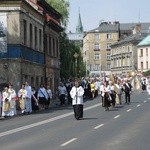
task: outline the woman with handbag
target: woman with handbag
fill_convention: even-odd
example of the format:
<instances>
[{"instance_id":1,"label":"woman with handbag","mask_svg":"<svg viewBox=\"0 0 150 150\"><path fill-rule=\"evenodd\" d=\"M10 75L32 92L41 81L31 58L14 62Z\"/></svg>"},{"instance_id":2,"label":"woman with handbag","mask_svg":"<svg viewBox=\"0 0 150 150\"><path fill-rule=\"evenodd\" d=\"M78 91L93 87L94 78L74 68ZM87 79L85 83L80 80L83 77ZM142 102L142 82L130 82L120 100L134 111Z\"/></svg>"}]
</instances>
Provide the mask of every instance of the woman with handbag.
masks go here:
<instances>
[{"instance_id":1,"label":"woman with handbag","mask_svg":"<svg viewBox=\"0 0 150 150\"><path fill-rule=\"evenodd\" d=\"M42 110L44 110L47 102L48 100L48 95L46 89L45 89L43 84L41 84L39 89L38 92L37 97L39 105L39 109Z\"/></svg>"}]
</instances>

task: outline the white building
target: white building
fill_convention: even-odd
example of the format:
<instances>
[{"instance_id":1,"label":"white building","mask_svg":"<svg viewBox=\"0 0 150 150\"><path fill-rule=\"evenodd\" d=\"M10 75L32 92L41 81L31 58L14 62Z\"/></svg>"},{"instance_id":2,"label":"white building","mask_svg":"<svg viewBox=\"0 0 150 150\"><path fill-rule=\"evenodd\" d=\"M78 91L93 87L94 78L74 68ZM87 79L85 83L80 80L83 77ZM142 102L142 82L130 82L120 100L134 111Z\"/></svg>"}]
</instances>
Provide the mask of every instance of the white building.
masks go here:
<instances>
[{"instance_id":1,"label":"white building","mask_svg":"<svg viewBox=\"0 0 150 150\"><path fill-rule=\"evenodd\" d=\"M144 72L148 70L150 70L150 35L149 35L141 41L137 46L138 46L138 50L137 48L138 54L136 55L138 55L137 59L138 65L138 69L136 69L140 72Z\"/></svg>"}]
</instances>

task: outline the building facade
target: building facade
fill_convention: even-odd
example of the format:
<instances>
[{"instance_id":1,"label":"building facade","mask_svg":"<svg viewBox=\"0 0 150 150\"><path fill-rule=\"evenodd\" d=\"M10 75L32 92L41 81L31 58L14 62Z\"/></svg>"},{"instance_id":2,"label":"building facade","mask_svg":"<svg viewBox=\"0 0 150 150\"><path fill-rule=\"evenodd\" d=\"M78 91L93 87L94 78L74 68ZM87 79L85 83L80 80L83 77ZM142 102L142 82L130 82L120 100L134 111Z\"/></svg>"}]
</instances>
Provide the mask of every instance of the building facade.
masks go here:
<instances>
[{"instance_id":1,"label":"building facade","mask_svg":"<svg viewBox=\"0 0 150 150\"><path fill-rule=\"evenodd\" d=\"M138 43L134 43L134 35L132 38L133 33L140 34L138 33L144 34L149 32L149 29L150 23L144 23L140 24L132 23L121 23L114 21L116 22L101 22L101 23L98 28L95 29L87 32L84 37L83 42L83 58L85 63L86 61L86 69L87 75L93 76L98 75L102 75L104 74L109 75L111 71L113 71L117 73L121 73L128 70L135 70L137 67L137 61L133 62L130 55L130 50L132 49L136 49L136 47L132 46L137 44ZM136 63L134 67L134 65L130 66L130 63ZM112 52L112 45L114 45L114 49ZM137 54L133 54L133 58ZM122 53L122 47L124 52ZM133 41L130 39L133 38ZM128 41L132 41L131 43ZM125 41L121 41L124 40L125 38ZM124 67L121 66L124 65ZM119 43L117 42L120 41Z\"/></svg>"},{"instance_id":2,"label":"building facade","mask_svg":"<svg viewBox=\"0 0 150 150\"><path fill-rule=\"evenodd\" d=\"M83 40L83 58L86 63L86 66L87 76L91 76L100 75L104 73L109 74L110 72L111 60L110 55L111 45L118 41L119 39L119 29L117 24L116 23L112 24L113 23L102 22L99 27L86 33Z\"/></svg>"},{"instance_id":3,"label":"building facade","mask_svg":"<svg viewBox=\"0 0 150 150\"><path fill-rule=\"evenodd\" d=\"M138 47L137 52L137 56L138 66L137 68L138 72L144 72L150 70L150 37L149 35L143 39L137 46Z\"/></svg>"},{"instance_id":4,"label":"building facade","mask_svg":"<svg viewBox=\"0 0 150 150\"><path fill-rule=\"evenodd\" d=\"M130 36L129 36L123 40L120 41L112 45L111 50L111 71L113 74L117 74L122 75L120 74L125 74L137 71L137 45L144 37L144 35L139 34L135 34Z\"/></svg>"},{"instance_id":5,"label":"building facade","mask_svg":"<svg viewBox=\"0 0 150 150\"><path fill-rule=\"evenodd\" d=\"M52 25L60 28L60 22L59 22L61 15L58 13L44 1L38 0L13 0L4 1L6 0L1 0L0 7L0 15L4 17L6 22L5 26L1 19L1 23L3 27L6 31L6 37L5 44L7 45L2 47L2 42L0 48L0 69L1 73L0 82L1 84L9 82L13 84L15 89L17 90L20 88L21 84L27 81L34 87L39 87L40 83L45 83L46 79L48 80L51 75L53 83L55 79L54 80L54 75L47 74L47 68L53 68L53 74L57 72L58 76L57 77L59 81L59 45L58 47L59 39L59 34L60 30L55 30L55 28L52 28L51 22L55 22ZM44 36L48 34L52 37L51 41L44 43L48 39ZM55 63L47 64L47 59L51 57L53 62L55 59ZM51 55L47 55L48 51L51 51ZM47 47L51 44L51 48ZM54 85L50 86L54 89ZM48 17L51 18L53 19L48 19Z\"/></svg>"}]
</instances>

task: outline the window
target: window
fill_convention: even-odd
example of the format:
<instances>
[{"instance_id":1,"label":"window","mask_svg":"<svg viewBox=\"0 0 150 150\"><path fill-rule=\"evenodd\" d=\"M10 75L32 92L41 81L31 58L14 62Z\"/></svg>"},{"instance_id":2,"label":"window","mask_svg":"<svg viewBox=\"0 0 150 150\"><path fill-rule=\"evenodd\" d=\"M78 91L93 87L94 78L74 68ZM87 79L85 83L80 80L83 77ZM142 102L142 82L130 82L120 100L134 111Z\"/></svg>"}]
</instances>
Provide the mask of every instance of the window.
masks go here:
<instances>
[{"instance_id":1,"label":"window","mask_svg":"<svg viewBox=\"0 0 150 150\"><path fill-rule=\"evenodd\" d=\"M146 56L148 56L148 48L146 48Z\"/></svg>"},{"instance_id":2,"label":"window","mask_svg":"<svg viewBox=\"0 0 150 150\"><path fill-rule=\"evenodd\" d=\"M56 57L60 56L59 55L59 42L60 41L56 40Z\"/></svg>"},{"instance_id":3,"label":"window","mask_svg":"<svg viewBox=\"0 0 150 150\"><path fill-rule=\"evenodd\" d=\"M37 75L36 80L36 86L39 86L39 77Z\"/></svg>"},{"instance_id":4,"label":"window","mask_svg":"<svg viewBox=\"0 0 150 150\"><path fill-rule=\"evenodd\" d=\"M42 45L42 31L43 30L39 29L39 51L41 51Z\"/></svg>"},{"instance_id":5,"label":"window","mask_svg":"<svg viewBox=\"0 0 150 150\"><path fill-rule=\"evenodd\" d=\"M96 53L94 55L94 59L96 60L100 60L100 54Z\"/></svg>"},{"instance_id":6,"label":"window","mask_svg":"<svg viewBox=\"0 0 150 150\"><path fill-rule=\"evenodd\" d=\"M55 39L53 37L53 56L55 56Z\"/></svg>"},{"instance_id":7,"label":"window","mask_svg":"<svg viewBox=\"0 0 150 150\"><path fill-rule=\"evenodd\" d=\"M112 35L111 34L107 34L107 39L112 39Z\"/></svg>"},{"instance_id":8,"label":"window","mask_svg":"<svg viewBox=\"0 0 150 150\"><path fill-rule=\"evenodd\" d=\"M99 40L100 39L100 35L96 33L95 35L94 33L94 38L95 40Z\"/></svg>"},{"instance_id":9,"label":"window","mask_svg":"<svg viewBox=\"0 0 150 150\"><path fill-rule=\"evenodd\" d=\"M130 46L128 46L128 52L130 52Z\"/></svg>"},{"instance_id":10,"label":"window","mask_svg":"<svg viewBox=\"0 0 150 150\"><path fill-rule=\"evenodd\" d=\"M25 20L23 20L23 25L24 31L23 35L24 37L24 45L28 44L27 43L27 21Z\"/></svg>"},{"instance_id":11,"label":"window","mask_svg":"<svg viewBox=\"0 0 150 150\"><path fill-rule=\"evenodd\" d=\"M51 56L52 56L51 45L52 47L51 40L52 39L51 36L49 36L49 50L48 54Z\"/></svg>"},{"instance_id":12,"label":"window","mask_svg":"<svg viewBox=\"0 0 150 150\"><path fill-rule=\"evenodd\" d=\"M34 31L35 29L34 33L35 31L34 35L35 33L35 43L34 41L35 46L34 46L36 51L37 47L37 27L35 27Z\"/></svg>"},{"instance_id":13,"label":"window","mask_svg":"<svg viewBox=\"0 0 150 150\"><path fill-rule=\"evenodd\" d=\"M111 43L107 43L107 49L111 49Z\"/></svg>"},{"instance_id":14,"label":"window","mask_svg":"<svg viewBox=\"0 0 150 150\"><path fill-rule=\"evenodd\" d=\"M34 86L34 77L31 77L31 85Z\"/></svg>"},{"instance_id":15,"label":"window","mask_svg":"<svg viewBox=\"0 0 150 150\"><path fill-rule=\"evenodd\" d=\"M111 57L110 53L107 53L107 60L110 60L111 58Z\"/></svg>"},{"instance_id":16,"label":"window","mask_svg":"<svg viewBox=\"0 0 150 150\"><path fill-rule=\"evenodd\" d=\"M111 66L111 64L107 64L107 68L105 69L110 70Z\"/></svg>"},{"instance_id":17,"label":"window","mask_svg":"<svg viewBox=\"0 0 150 150\"><path fill-rule=\"evenodd\" d=\"M32 49L33 39L33 35L32 24L30 24L30 46Z\"/></svg>"},{"instance_id":18,"label":"window","mask_svg":"<svg viewBox=\"0 0 150 150\"><path fill-rule=\"evenodd\" d=\"M94 46L94 50L99 50L100 48L100 47L99 43L95 43Z\"/></svg>"},{"instance_id":19,"label":"window","mask_svg":"<svg viewBox=\"0 0 150 150\"><path fill-rule=\"evenodd\" d=\"M148 61L146 61L146 69L148 69Z\"/></svg>"},{"instance_id":20,"label":"window","mask_svg":"<svg viewBox=\"0 0 150 150\"><path fill-rule=\"evenodd\" d=\"M93 69L96 71L99 71L100 69L100 64L95 64Z\"/></svg>"},{"instance_id":21,"label":"window","mask_svg":"<svg viewBox=\"0 0 150 150\"><path fill-rule=\"evenodd\" d=\"M143 62L141 62L141 70L143 70Z\"/></svg>"},{"instance_id":22,"label":"window","mask_svg":"<svg viewBox=\"0 0 150 150\"><path fill-rule=\"evenodd\" d=\"M140 57L143 57L143 49L140 49Z\"/></svg>"}]
</instances>

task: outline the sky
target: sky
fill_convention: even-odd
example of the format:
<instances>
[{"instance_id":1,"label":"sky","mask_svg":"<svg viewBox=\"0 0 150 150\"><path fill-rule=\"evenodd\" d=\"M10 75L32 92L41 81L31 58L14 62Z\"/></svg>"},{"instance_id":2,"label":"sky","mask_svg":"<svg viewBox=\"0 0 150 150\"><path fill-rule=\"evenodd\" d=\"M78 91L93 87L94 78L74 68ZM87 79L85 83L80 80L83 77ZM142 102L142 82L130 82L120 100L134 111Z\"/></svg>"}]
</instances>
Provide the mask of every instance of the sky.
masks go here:
<instances>
[{"instance_id":1,"label":"sky","mask_svg":"<svg viewBox=\"0 0 150 150\"><path fill-rule=\"evenodd\" d=\"M82 18L82 23L84 30L84 31L88 31L94 29L98 27L100 22L103 21L109 22L118 21L121 23L127 23L146 22L150 22L150 0L68 0L70 4L70 10L69 21L67 29L67 31L70 31L75 32L75 31L77 24L79 14L79 10L80 10L81 20Z\"/></svg>"}]
</instances>

